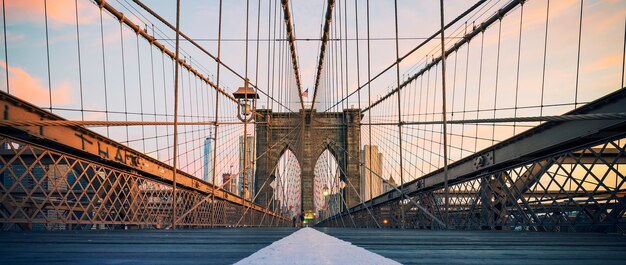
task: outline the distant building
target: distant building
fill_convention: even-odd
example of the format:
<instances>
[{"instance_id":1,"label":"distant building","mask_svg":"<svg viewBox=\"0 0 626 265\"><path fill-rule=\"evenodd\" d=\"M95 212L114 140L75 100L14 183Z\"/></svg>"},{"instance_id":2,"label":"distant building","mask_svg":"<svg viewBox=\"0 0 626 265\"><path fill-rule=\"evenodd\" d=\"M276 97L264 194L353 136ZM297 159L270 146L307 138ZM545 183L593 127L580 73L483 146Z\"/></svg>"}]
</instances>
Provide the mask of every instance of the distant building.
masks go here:
<instances>
[{"instance_id":1,"label":"distant building","mask_svg":"<svg viewBox=\"0 0 626 265\"><path fill-rule=\"evenodd\" d=\"M395 181L393 177L390 176L386 183L383 183L383 193L390 192L388 191L394 190L394 188L398 187L398 186Z\"/></svg>"},{"instance_id":2,"label":"distant building","mask_svg":"<svg viewBox=\"0 0 626 265\"><path fill-rule=\"evenodd\" d=\"M230 173L224 173L222 176L223 189L229 192L233 193L237 193L237 187L236 176L232 176L234 175Z\"/></svg>"},{"instance_id":3,"label":"distant building","mask_svg":"<svg viewBox=\"0 0 626 265\"><path fill-rule=\"evenodd\" d=\"M364 165L361 169L361 196L364 200L368 200L379 195L383 193L382 176L383 172L383 154L379 152L378 147L374 146L365 145L361 153L361 159L364 163Z\"/></svg>"},{"instance_id":4,"label":"distant building","mask_svg":"<svg viewBox=\"0 0 626 265\"><path fill-rule=\"evenodd\" d=\"M242 169L244 168L244 154L247 159L248 171L247 169L248 198L251 199L254 197L254 181L255 167L253 163L255 159L256 154L255 149L256 149L254 136L248 134L247 139L246 147L247 151L244 152L244 136L239 136L239 168ZM239 176L238 186L239 194L244 198L243 190L244 180L244 176L243 171Z\"/></svg>"},{"instance_id":5,"label":"distant building","mask_svg":"<svg viewBox=\"0 0 626 265\"><path fill-rule=\"evenodd\" d=\"M335 193L328 196L327 197L327 210L330 215L332 215L336 214L340 212L342 208L343 202L342 203L341 193Z\"/></svg>"},{"instance_id":6,"label":"distant building","mask_svg":"<svg viewBox=\"0 0 626 265\"><path fill-rule=\"evenodd\" d=\"M213 150L213 146L215 142L215 138L213 137L211 132L210 132L208 137L205 139L204 144L204 171L203 180L207 182L211 182L213 181L214 173Z\"/></svg>"}]
</instances>

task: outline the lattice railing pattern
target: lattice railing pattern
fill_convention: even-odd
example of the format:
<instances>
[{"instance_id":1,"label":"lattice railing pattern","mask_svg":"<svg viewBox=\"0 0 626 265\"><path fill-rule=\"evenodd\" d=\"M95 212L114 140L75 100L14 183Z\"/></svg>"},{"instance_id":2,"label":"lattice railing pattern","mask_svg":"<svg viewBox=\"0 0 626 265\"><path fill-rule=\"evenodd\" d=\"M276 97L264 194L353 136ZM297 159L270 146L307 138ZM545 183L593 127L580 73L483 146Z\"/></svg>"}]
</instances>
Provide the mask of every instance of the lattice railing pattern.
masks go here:
<instances>
[{"instance_id":1,"label":"lattice railing pattern","mask_svg":"<svg viewBox=\"0 0 626 265\"><path fill-rule=\"evenodd\" d=\"M151 179L134 172L127 172L27 143L0 136L0 226L2 230L64 230L150 228L162 229L172 224L172 185ZM267 226L284 225L281 220L246 207L222 200L209 200L204 201L176 225L186 227L199 227L244 225ZM176 201L178 216L182 216L209 195L179 187Z\"/></svg>"},{"instance_id":2,"label":"lattice railing pattern","mask_svg":"<svg viewBox=\"0 0 626 265\"><path fill-rule=\"evenodd\" d=\"M490 174L479 175L475 178L450 186L450 212L448 225L451 229L486 230L545 231L558 232L616 232L623 233L626 229L626 138L618 138L543 158ZM441 228L408 200L395 200L370 208L381 227L427 228ZM412 199L432 213L441 220L445 220L444 189L439 189L413 194ZM322 224L329 226L354 226L349 222L341 222L340 218L346 220L353 219L356 227L377 227L369 213L365 209L351 214L338 215ZM401 223L403 213L405 222Z\"/></svg>"}]
</instances>

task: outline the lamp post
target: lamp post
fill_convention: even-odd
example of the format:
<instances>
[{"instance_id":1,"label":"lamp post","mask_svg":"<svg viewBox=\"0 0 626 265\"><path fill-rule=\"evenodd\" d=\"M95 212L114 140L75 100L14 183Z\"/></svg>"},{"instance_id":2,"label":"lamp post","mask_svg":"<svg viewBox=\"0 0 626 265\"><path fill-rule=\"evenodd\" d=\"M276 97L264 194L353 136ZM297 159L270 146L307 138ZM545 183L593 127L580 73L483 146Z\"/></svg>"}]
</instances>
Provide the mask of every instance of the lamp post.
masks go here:
<instances>
[{"instance_id":1,"label":"lamp post","mask_svg":"<svg viewBox=\"0 0 626 265\"><path fill-rule=\"evenodd\" d=\"M254 117L253 113L256 107L256 101L259 97L255 91L249 87L249 81L246 77L245 82L243 87L239 87L238 90L233 93L233 97L238 100L238 110L237 115L238 119L244 123L244 144L243 149L244 155L243 160L243 174L242 197L247 200L248 196L248 185L247 154L247 126L248 122L252 121Z\"/></svg>"},{"instance_id":2,"label":"lamp post","mask_svg":"<svg viewBox=\"0 0 626 265\"><path fill-rule=\"evenodd\" d=\"M238 112L237 116L242 122L246 123L252 121L253 117L253 113L256 107L256 101L259 97L257 93L252 89L248 86L249 80L245 78L245 83L243 87L239 87L238 90L233 93L233 97L238 100Z\"/></svg>"}]
</instances>

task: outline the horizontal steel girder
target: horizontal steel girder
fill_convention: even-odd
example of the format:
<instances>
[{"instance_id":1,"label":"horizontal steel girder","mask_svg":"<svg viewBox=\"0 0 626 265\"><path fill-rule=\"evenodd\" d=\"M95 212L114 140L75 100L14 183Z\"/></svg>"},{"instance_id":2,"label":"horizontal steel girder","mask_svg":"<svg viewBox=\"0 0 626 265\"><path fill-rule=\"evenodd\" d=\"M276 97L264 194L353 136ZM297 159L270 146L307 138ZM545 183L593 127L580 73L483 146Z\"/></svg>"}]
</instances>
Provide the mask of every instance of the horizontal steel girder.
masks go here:
<instances>
[{"instance_id":1,"label":"horizontal steel girder","mask_svg":"<svg viewBox=\"0 0 626 265\"><path fill-rule=\"evenodd\" d=\"M522 164L537 160L541 158L589 144L605 139L626 135L626 120L588 120L582 121L547 122L476 153L449 165L448 171L450 185L473 179L483 175L490 174ZM626 87L612 93L565 114L586 114L617 113L626 112ZM444 188L444 174L443 169L439 169L420 178L404 184L402 191L409 196L423 192ZM393 190L369 201L362 205L354 206L349 212L361 211L367 207L371 207L393 201L401 200L402 196L400 192ZM483 167L476 167L476 159L482 159L486 161Z\"/></svg>"},{"instance_id":2,"label":"horizontal steel girder","mask_svg":"<svg viewBox=\"0 0 626 265\"><path fill-rule=\"evenodd\" d=\"M122 170L130 173L139 174L145 177L171 184L173 183L173 168L169 165L99 134L79 126L50 127L36 126L18 126L14 127L0 126L0 134L55 150L73 155ZM64 120L63 118L4 92L0 92L0 109L2 109L2 120L16 121ZM177 186L189 190L197 191L209 196L215 187L210 183L202 181L185 172L177 171ZM215 194L216 198L236 204L250 206L252 210L283 218L283 217L261 206L222 189L215 188Z\"/></svg>"}]
</instances>

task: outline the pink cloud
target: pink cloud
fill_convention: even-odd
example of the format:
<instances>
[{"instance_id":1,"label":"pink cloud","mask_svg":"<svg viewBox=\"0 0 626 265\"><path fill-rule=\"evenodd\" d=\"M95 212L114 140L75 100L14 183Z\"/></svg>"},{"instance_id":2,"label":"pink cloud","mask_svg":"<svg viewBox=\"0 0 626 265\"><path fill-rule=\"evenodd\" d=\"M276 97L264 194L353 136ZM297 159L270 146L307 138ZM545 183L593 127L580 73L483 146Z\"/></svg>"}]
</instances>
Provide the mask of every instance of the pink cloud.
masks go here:
<instances>
[{"instance_id":1,"label":"pink cloud","mask_svg":"<svg viewBox=\"0 0 626 265\"><path fill-rule=\"evenodd\" d=\"M11 90L11 94L36 105L49 105L49 95L48 88L42 85L40 80L38 78L34 77L21 68L8 66L9 78L9 85ZM71 103L72 98L71 95L71 87L68 82L64 82L52 90L52 102L56 105L63 105ZM0 68L7 68L6 62L0 60Z\"/></svg>"},{"instance_id":2,"label":"pink cloud","mask_svg":"<svg viewBox=\"0 0 626 265\"><path fill-rule=\"evenodd\" d=\"M583 71L586 72L594 72L601 71L614 67L618 65L621 65L623 58L622 59L622 54L614 54L606 56L599 58L593 62L583 67Z\"/></svg>"},{"instance_id":3,"label":"pink cloud","mask_svg":"<svg viewBox=\"0 0 626 265\"><path fill-rule=\"evenodd\" d=\"M44 23L44 15L45 9L43 0L9 0L5 3L7 11L7 18L9 22L17 22ZM53 1L48 1L47 6L48 22L54 27L58 27L76 24L76 6L74 0L55 0ZM96 5L83 1L77 1L80 24L87 24L93 22L98 16Z\"/></svg>"}]
</instances>

